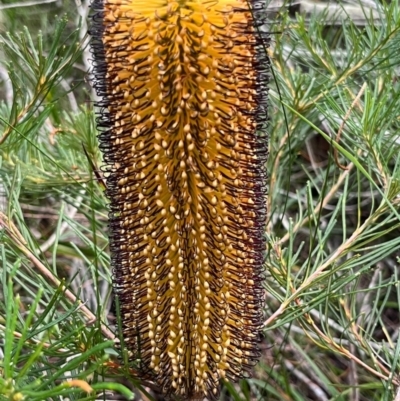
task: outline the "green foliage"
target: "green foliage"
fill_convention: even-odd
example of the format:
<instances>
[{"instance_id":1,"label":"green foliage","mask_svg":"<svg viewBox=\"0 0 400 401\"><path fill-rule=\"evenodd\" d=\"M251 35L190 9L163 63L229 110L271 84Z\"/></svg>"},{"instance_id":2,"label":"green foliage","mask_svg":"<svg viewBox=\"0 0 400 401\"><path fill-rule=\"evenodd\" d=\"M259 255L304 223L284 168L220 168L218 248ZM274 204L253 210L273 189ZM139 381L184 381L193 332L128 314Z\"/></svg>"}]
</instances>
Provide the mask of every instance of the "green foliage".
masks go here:
<instances>
[{"instance_id":1,"label":"green foliage","mask_svg":"<svg viewBox=\"0 0 400 401\"><path fill-rule=\"evenodd\" d=\"M376 4L373 10L358 5L362 22L332 20L332 13L296 15L284 8L269 24L274 37L269 52L276 82L271 81L269 185L266 270L266 326L262 343L263 355L252 379L225 385L221 400L392 400L399 384L399 250L400 141L398 136L400 109L398 66L400 62L400 11L396 1L386 5ZM86 16L88 3L64 11L57 2L33 7L1 9L0 120L0 346L0 400L80 400L111 399L111 393L140 400L150 396L135 378L133 360L128 368L119 358L113 339L117 317L113 314L107 233L107 203L94 170L101 166L90 87L84 82L90 57L86 44L86 28L76 15Z\"/></svg>"},{"instance_id":2,"label":"green foliage","mask_svg":"<svg viewBox=\"0 0 400 401\"><path fill-rule=\"evenodd\" d=\"M344 399L381 400L391 399L398 384L399 355L398 351L399 303L398 283L399 215L399 124L398 117L400 109L397 78L398 55L393 51L399 45L400 16L397 4L385 6L377 5L382 19L378 23L366 15L363 27L357 27L348 20L338 26L327 21L323 14L306 21L305 16L297 15L294 21L287 17L277 21L277 29L285 33L275 37L273 64L281 97L275 89L270 90L274 119L271 123L270 164L270 205L271 219L268 226L269 252L267 259L267 289L266 336L274 346L271 357L283 377L283 369L290 372L285 381L279 381L271 375L274 368L265 370L270 374L269 382L284 392L290 392L290 399L308 400L305 395L296 395L294 390L305 389L311 399Z\"/></svg>"}]
</instances>

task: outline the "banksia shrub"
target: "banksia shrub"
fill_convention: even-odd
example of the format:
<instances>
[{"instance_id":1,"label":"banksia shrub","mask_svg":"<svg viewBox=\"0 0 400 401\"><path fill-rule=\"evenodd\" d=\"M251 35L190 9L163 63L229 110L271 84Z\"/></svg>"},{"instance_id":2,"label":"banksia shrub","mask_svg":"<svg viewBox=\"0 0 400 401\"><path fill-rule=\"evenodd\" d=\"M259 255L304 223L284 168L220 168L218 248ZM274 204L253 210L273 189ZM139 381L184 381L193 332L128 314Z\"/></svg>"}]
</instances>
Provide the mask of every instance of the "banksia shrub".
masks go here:
<instances>
[{"instance_id":1,"label":"banksia shrub","mask_svg":"<svg viewBox=\"0 0 400 401\"><path fill-rule=\"evenodd\" d=\"M95 86L100 97L100 143L106 165L107 195L110 200L110 236L115 290L121 306L122 336L133 361L137 361L141 377L155 382L167 397L189 400L218 397L220 379L236 381L248 373L260 356L257 344L262 323L263 291L262 287L266 193L265 165L267 150L265 129L267 66L265 51L266 38L259 27L258 5L239 0L202 1L136 0L96 0L92 6L96 12L91 33L95 67Z\"/></svg>"}]
</instances>

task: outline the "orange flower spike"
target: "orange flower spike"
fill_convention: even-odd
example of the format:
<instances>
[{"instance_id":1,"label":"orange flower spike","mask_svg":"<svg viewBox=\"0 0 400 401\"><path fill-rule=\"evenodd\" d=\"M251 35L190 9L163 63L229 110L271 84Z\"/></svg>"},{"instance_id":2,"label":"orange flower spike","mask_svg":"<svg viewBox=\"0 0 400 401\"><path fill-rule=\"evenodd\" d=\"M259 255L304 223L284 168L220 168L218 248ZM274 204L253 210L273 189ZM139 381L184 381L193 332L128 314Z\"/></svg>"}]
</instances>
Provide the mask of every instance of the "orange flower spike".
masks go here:
<instances>
[{"instance_id":1,"label":"orange flower spike","mask_svg":"<svg viewBox=\"0 0 400 401\"><path fill-rule=\"evenodd\" d=\"M92 6L97 11L92 32L92 49L95 61L95 86L100 97L100 141L106 165L107 193L110 200L110 237L115 291L120 300L124 343L139 366L140 376L157 384L168 397L190 400L218 397L220 378L235 381L247 374L260 356L257 344L262 324L263 290L262 286L266 195L266 91L268 63L263 45L268 41L256 27L255 14L258 3L249 4L241 0L96 0Z\"/></svg>"}]
</instances>

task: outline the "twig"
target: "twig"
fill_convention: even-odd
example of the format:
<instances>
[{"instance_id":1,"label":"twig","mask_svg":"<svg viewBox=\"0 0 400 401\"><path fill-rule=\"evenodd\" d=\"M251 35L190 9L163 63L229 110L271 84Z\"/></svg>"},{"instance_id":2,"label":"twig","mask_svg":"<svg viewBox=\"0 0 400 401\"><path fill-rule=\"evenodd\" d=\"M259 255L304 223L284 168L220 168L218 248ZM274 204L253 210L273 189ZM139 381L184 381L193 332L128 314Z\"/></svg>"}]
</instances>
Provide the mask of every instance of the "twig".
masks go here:
<instances>
[{"instance_id":1,"label":"twig","mask_svg":"<svg viewBox=\"0 0 400 401\"><path fill-rule=\"evenodd\" d=\"M291 362L286 359L284 359L284 363L287 369L293 373L300 381L304 383L315 396L317 400L322 401L328 401L328 399L324 391L315 383L307 376L293 365Z\"/></svg>"},{"instance_id":2,"label":"twig","mask_svg":"<svg viewBox=\"0 0 400 401\"><path fill-rule=\"evenodd\" d=\"M381 262L377 263L377 267L374 271L373 275L370 282L368 286L368 290L366 294L362 293L362 299L359 299L361 306L360 312L357 321L357 325L360 327L363 321L368 321L371 317L371 306L370 302L372 294L372 290L377 287L376 286L380 275L384 269L385 266Z\"/></svg>"},{"instance_id":3,"label":"twig","mask_svg":"<svg viewBox=\"0 0 400 401\"><path fill-rule=\"evenodd\" d=\"M390 346L389 344L384 342L379 344L371 342L368 342L368 347L376 352L380 352ZM354 340L350 340L343 338L343 330L340 331L342 337L330 337L334 342L339 343L343 345L349 346L354 343ZM290 323L291 324L285 324L282 326L291 330L289 331L297 334L305 334L305 331L303 327L298 327ZM319 338L315 333L311 332L307 332L306 336L314 340L318 340ZM364 356L366 355L365 351L359 350L360 354ZM350 337L350 333L344 333L347 335Z\"/></svg>"},{"instance_id":4,"label":"twig","mask_svg":"<svg viewBox=\"0 0 400 401\"><path fill-rule=\"evenodd\" d=\"M390 371L377 361L376 360L377 365L387 374L382 373L368 365L363 361L357 357L348 350L335 342L332 341L332 339L323 333L310 317L308 324L310 324L315 332L318 336L323 341L327 344L329 344L330 349L337 352L342 355L346 357L351 361L353 361L377 377L383 380L388 381L390 380ZM398 385L398 380L392 380Z\"/></svg>"},{"instance_id":5,"label":"twig","mask_svg":"<svg viewBox=\"0 0 400 401\"><path fill-rule=\"evenodd\" d=\"M352 401L359 401L360 393L358 377L357 366L355 361L354 360L350 360L349 377L349 384L352 390ZM356 352L356 348L354 344L350 344L350 352L353 354L357 353Z\"/></svg>"},{"instance_id":6,"label":"twig","mask_svg":"<svg viewBox=\"0 0 400 401\"><path fill-rule=\"evenodd\" d=\"M6 215L0 212L0 228L4 229L17 247L35 266L39 270L40 274L48 280L53 286L58 287L62 284L60 280L34 255L26 245L26 242L22 235L14 224L10 221ZM66 289L64 294L71 303L79 303L79 309L86 318L88 324L91 324L97 320L97 317L83 304L81 300L74 295L70 290ZM104 336L109 339L114 340L115 336L105 325L101 324L101 330Z\"/></svg>"},{"instance_id":7,"label":"twig","mask_svg":"<svg viewBox=\"0 0 400 401\"><path fill-rule=\"evenodd\" d=\"M43 342L40 340L33 338L31 338L28 340L27 341L37 345L39 344L45 348L55 347L54 346L54 345L49 343ZM17 338L22 338L22 334L16 331L13 331L13 336ZM71 351L65 348L58 348L57 351L60 352L64 353L68 353ZM5 333L7 329L5 326L1 325L0 326L1 332Z\"/></svg>"}]
</instances>

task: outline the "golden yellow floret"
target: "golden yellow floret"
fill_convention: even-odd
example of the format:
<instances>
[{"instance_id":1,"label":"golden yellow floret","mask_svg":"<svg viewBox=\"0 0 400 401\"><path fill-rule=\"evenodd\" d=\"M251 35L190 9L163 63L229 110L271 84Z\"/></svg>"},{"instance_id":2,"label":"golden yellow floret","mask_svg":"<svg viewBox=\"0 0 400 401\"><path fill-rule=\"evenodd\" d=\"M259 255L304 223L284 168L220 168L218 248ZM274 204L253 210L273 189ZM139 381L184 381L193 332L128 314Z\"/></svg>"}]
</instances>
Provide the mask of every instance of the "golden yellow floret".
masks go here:
<instances>
[{"instance_id":1,"label":"golden yellow floret","mask_svg":"<svg viewBox=\"0 0 400 401\"><path fill-rule=\"evenodd\" d=\"M107 168L107 194L110 200L111 250L114 269L115 290L120 300L124 342L139 365L141 377L155 381L167 396L178 396L184 399L218 398L220 379L236 380L247 374L259 358L258 341L262 319L263 293L262 283L265 213L265 161L267 153L266 136L256 132L265 130L266 60L262 58L264 39L257 31L254 12L245 1L233 0L206 1L136 0L98 0L92 5L96 11L92 45L95 62L96 89L101 97L100 140Z\"/></svg>"}]
</instances>

